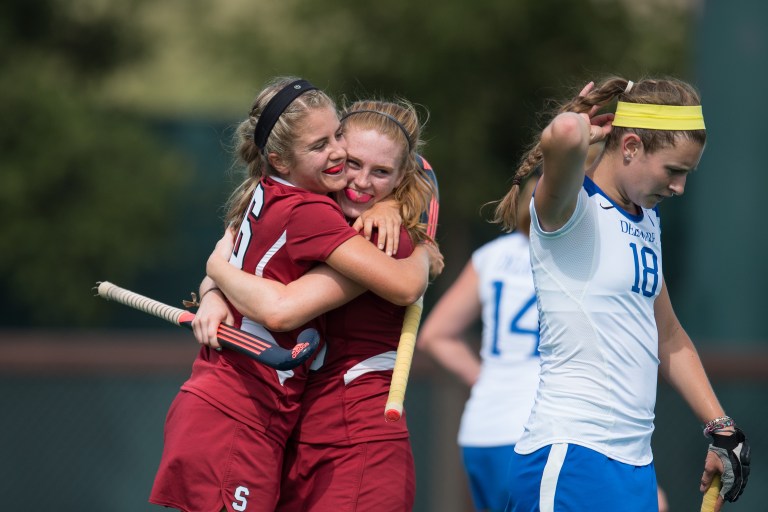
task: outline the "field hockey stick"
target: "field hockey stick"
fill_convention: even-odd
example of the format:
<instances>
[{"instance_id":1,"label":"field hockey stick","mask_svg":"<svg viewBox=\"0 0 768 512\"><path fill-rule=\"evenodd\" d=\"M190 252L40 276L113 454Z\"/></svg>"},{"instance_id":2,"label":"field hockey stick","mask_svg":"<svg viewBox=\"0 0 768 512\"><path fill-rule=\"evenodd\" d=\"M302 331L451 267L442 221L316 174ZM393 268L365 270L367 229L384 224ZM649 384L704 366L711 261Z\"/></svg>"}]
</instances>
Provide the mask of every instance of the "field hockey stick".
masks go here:
<instances>
[{"instance_id":1,"label":"field hockey stick","mask_svg":"<svg viewBox=\"0 0 768 512\"><path fill-rule=\"evenodd\" d=\"M265 365L278 370L289 370L303 363L314 353L319 344L319 337L315 330L308 330L301 333L298 338L297 343L293 349L287 349L280 346L274 341L265 339L223 323L218 326L216 337L222 347L239 352ZM114 301L165 320L175 325L191 329L195 314L185 310L168 305L120 287L106 281L97 282L97 294L104 299Z\"/></svg>"},{"instance_id":2,"label":"field hockey stick","mask_svg":"<svg viewBox=\"0 0 768 512\"><path fill-rule=\"evenodd\" d=\"M703 498L700 512L714 512L715 507L722 485L720 475L715 474L709 488L704 495Z\"/></svg>"},{"instance_id":3,"label":"field hockey stick","mask_svg":"<svg viewBox=\"0 0 768 512\"><path fill-rule=\"evenodd\" d=\"M389 393L384 412L385 420L391 422L398 421L402 415L406 390L414 353L416 338L421 319L423 308L423 296L407 307L399 341L391 380ZM427 161L419 157L419 162L434 186L435 194L431 199L426 212L422 216L422 221L427 224L427 234L434 239L436 233L439 210L439 200L438 185L435 173Z\"/></svg>"}]
</instances>

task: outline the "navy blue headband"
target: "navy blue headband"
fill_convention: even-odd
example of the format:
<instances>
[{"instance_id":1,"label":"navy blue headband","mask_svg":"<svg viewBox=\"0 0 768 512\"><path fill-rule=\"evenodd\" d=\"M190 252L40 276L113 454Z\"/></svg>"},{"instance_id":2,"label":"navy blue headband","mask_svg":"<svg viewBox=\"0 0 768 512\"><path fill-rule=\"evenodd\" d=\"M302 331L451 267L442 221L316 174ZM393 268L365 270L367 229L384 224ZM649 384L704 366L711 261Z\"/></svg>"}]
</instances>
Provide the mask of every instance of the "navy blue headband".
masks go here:
<instances>
[{"instance_id":1,"label":"navy blue headband","mask_svg":"<svg viewBox=\"0 0 768 512\"><path fill-rule=\"evenodd\" d=\"M272 97L263 110L256 125L253 136L254 142L259 149L263 151L269 136L274 126L287 107L297 98L304 93L317 88L309 82L305 80L297 80L287 85Z\"/></svg>"}]
</instances>

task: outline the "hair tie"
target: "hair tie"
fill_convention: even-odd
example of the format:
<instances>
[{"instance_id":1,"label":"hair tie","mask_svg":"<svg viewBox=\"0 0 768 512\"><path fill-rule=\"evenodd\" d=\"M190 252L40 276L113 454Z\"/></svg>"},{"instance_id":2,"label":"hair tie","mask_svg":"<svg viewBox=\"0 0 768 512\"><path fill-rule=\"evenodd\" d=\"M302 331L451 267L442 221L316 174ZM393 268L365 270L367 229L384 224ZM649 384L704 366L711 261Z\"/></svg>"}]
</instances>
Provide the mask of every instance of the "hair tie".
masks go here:
<instances>
[{"instance_id":1,"label":"hair tie","mask_svg":"<svg viewBox=\"0 0 768 512\"><path fill-rule=\"evenodd\" d=\"M632 89L634 85L634 82L630 80L628 80L624 92L624 94L628 94Z\"/></svg>"},{"instance_id":2,"label":"hair tie","mask_svg":"<svg viewBox=\"0 0 768 512\"><path fill-rule=\"evenodd\" d=\"M264 108L256 124L253 136L254 142L261 152L263 151L269 136L274 126L287 107L297 98L304 93L313 90L318 89L306 80L297 80L288 84L275 94L270 100Z\"/></svg>"},{"instance_id":3,"label":"hair tie","mask_svg":"<svg viewBox=\"0 0 768 512\"><path fill-rule=\"evenodd\" d=\"M372 113L377 114L383 116L387 118L397 125L404 135L406 139L409 153L412 149L412 144L411 139L404 125L393 116L384 112L376 110L370 110L362 109L348 112L343 115L340 120L342 122L351 115L361 113Z\"/></svg>"},{"instance_id":4,"label":"hair tie","mask_svg":"<svg viewBox=\"0 0 768 512\"><path fill-rule=\"evenodd\" d=\"M522 182L522 178L518 175L515 175L512 180L512 186L520 186Z\"/></svg>"}]
</instances>

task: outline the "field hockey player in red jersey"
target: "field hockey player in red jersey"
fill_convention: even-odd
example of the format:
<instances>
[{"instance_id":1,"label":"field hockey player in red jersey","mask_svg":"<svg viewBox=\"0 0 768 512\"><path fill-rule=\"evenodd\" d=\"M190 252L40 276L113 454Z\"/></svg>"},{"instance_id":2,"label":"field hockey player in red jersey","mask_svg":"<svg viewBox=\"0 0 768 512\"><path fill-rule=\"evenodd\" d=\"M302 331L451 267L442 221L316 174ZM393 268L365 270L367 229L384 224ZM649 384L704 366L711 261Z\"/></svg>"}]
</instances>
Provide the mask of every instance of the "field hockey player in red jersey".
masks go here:
<instances>
[{"instance_id":1,"label":"field hockey player in red jersey","mask_svg":"<svg viewBox=\"0 0 768 512\"><path fill-rule=\"evenodd\" d=\"M385 422L383 416L405 308L392 303L345 278L328 266L320 266L286 287L252 276L245 276L226 265L227 241L222 241L219 254L212 255L208 267L210 274L234 303L250 310L253 316L275 327L289 328L345 302L325 315L325 349L313 364L302 401L300 419L288 445L278 511L364 510L369 511L412 511L415 494L415 472L406 421ZM420 124L414 108L406 102L358 101L346 110L342 117L347 147L347 187L334 195L350 222L382 200L397 207L398 220L402 219L399 246L393 257L406 258L421 241L428 240L420 217L435 192L416 152L420 145Z\"/></svg>"},{"instance_id":2,"label":"field hockey player in red jersey","mask_svg":"<svg viewBox=\"0 0 768 512\"><path fill-rule=\"evenodd\" d=\"M228 227L237 231L238 242L229 260L234 267L284 283L292 282L322 261L336 266L392 301L407 303L418 297L427 286L430 249L416 249L411 259L395 260L380 252L348 225L338 205L325 195L346 187L346 146L334 102L309 82L294 78L279 78L262 90L237 132L237 154L248 175L231 196L226 219ZM275 371L235 351L218 350L215 329L222 320L289 348L295 346L298 340L319 336L321 321L310 321L286 332L271 332L224 301L223 296L207 278L201 286L201 304L192 327L203 345L193 365L192 373L171 405L166 421L163 453L150 498L150 502L185 511L217 510L263 512L274 510L278 499L285 443L296 422L308 368L304 365L289 371ZM401 281L390 280L391 275L408 276Z\"/></svg>"}]
</instances>

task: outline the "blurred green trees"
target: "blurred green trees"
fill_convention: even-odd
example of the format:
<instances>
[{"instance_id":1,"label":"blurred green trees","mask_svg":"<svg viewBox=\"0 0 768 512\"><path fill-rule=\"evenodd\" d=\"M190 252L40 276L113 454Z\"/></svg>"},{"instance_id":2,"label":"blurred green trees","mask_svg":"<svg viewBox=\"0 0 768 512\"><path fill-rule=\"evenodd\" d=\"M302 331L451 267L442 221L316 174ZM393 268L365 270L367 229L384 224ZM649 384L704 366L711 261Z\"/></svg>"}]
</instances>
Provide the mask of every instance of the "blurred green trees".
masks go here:
<instances>
[{"instance_id":1,"label":"blurred green trees","mask_svg":"<svg viewBox=\"0 0 768 512\"><path fill-rule=\"evenodd\" d=\"M181 158L161 145L144 121L94 99L101 80L114 69L143 56L145 42L122 21L132 11L124 6L98 11L83 11L84 3L12 0L0 6L0 54L4 63L0 77L0 96L3 100L3 120L0 129L0 296L2 325L79 325L95 319L97 302L87 292L97 278L130 279L148 265L154 265L167 249L172 227L167 214L177 200L176 189L183 180L185 166Z\"/></svg>"},{"instance_id":2,"label":"blurred green trees","mask_svg":"<svg viewBox=\"0 0 768 512\"><path fill-rule=\"evenodd\" d=\"M194 180L199 156L184 150L186 161L149 127L149 121L169 121L177 132L187 118L203 117L220 126L244 116L260 86L273 75L301 75L341 98L403 96L418 104L428 121L426 155L437 170L441 186L441 221L438 236L447 259L446 272L436 285L436 292L453 278L472 249L499 231L484 221L492 210L481 206L503 195L521 152L545 120L538 117L548 98L571 96L588 80L615 73L634 79L646 74L687 76L690 14L681 3L652 0L640 4L618 0L484 0L358 1L182 0L110 2L105 0L11 0L0 6L0 55L3 59L0 89L7 110L0 131L0 211L8 221L0 225L0 316L5 324L85 323L94 321L95 301L82 300L93 275L125 283L141 275L163 276L171 261L160 257L175 248L171 230L184 220L167 214L183 200L182 179ZM194 235L207 243L217 236L221 188L191 185L202 214L214 220ZM185 278L184 287L199 280L207 250L189 246L200 272ZM220 167L210 170L206 183L223 183L227 164L208 158ZM217 130L206 132L222 155L228 143Z\"/></svg>"}]
</instances>

